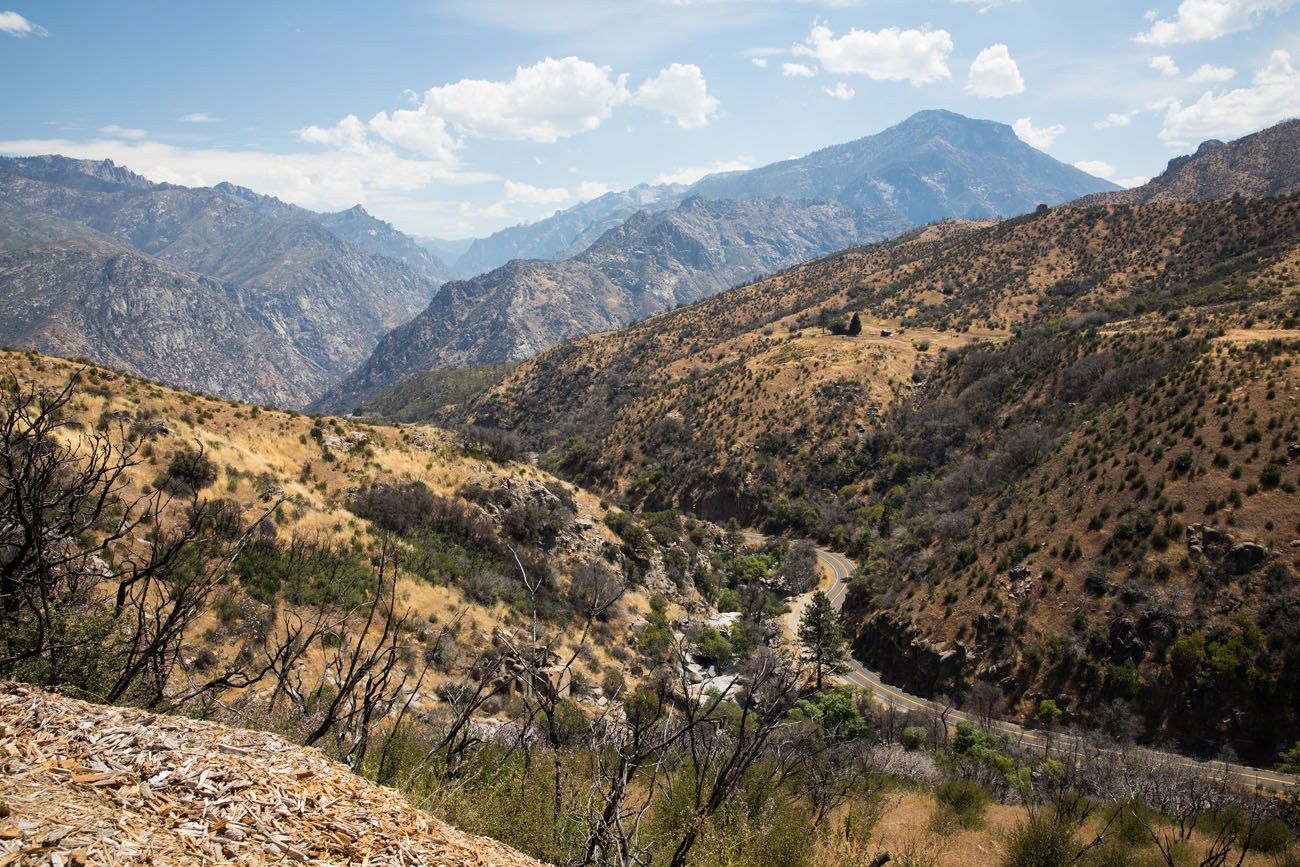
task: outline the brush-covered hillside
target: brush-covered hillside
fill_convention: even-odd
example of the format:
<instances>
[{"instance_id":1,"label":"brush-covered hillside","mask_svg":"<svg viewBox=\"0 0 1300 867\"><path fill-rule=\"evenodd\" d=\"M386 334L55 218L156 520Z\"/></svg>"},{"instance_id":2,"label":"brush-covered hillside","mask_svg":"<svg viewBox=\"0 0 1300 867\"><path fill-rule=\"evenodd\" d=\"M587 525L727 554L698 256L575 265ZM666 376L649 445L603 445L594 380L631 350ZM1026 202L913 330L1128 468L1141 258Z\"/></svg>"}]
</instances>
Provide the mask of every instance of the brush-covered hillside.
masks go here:
<instances>
[{"instance_id":1,"label":"brush-covered hillside","mask_svg":"<svg viewBox=\"0 0 1300 867\"><path fill-rule=\"evenodd\" d=\"M521 634L546 637L548 664L583 647L566 672L565 693L587 703L641 672L644 660L626 650L628 625L648 612L651 596L672 618L704 608L687 575L709 573L719 534L701 523L670 522L654 536L636 519L520 460L518 442L489 432L371 424L305 415L183 392L83 362L8 351L1 356L9 456L40 455L43 476L21 462L10 468L4 490L12 511L29 498L46 506L8 532L13 553L1 592L8 627L0 640L3 675L101 700L186 710L194 698L215 693L253 708L278 691L265 709L297 736L314 716L311 681L334 682L341 675L320 672L340 647L326 635L350 635L343 647L377 652L413 711L436 713L448 709L447 690L485 665L501 667ZM473 712L491 717L510 678L499 669ZM134 615L163 618L168 628L145 639ZM45 617L40 599L50 594L74 618ZM317 738L353 738L343 721ZM601 615L584 626L583 612L598 602ZM297 680L297 693L267 684Z\"/></svg>"},{"instance_id":2,"label":"brush-covered hillside","mask_svg":"<svg viewBox=\"0 0 1300 867\"><path fill-rule=\"evenodd\" d=\"M860 656L902 684L927 693L958 693L987 680L1031 707L1043 696L1065 702L1076 719L1090 718L1117 702L1140 713L1147 737L1179 739L1186 748L1210 752L1227 744L1261 762L1295 738L1300 721L1277 707L1297 707L1294 620L1298 523L1296 342L1300 335L1300 201L1294 198L1236 199L1058 208L1003 222L941 224L881 245L847 251L619 331L571 342L526 363L458 410L459 418L521 432L545 451L545 463L574 479L643 506L676 504L716 519L739 518L774 530L816 535L856 553L867 565L848 605Z\"/></svg>"}]
</instances>

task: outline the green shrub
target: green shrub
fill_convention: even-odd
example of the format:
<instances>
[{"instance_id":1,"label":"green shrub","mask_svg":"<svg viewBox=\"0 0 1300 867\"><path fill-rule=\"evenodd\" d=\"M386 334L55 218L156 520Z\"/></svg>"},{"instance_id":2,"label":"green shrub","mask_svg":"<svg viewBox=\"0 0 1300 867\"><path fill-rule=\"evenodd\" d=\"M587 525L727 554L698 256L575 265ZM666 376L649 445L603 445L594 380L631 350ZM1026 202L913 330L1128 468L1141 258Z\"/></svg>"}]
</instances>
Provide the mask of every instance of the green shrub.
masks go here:
<instances>
[{"instance_id":1,"label":"green shrub","mask_svg":"<svg viewBox=\"0 0 1300 867\"><path fill-rule=\"evenodd\" d=\"M940 786L936 793L937 807L932 824L936 831L946 833L960 829L974 829L982 824L984 814L990 800L988 792L976 782L963 779L954 779L946 782Z\"/></svg>"},{"instance_id":2,"label":"green shrub","mask_svg":"<svg viewBox=\"0 0 1300 867\"><path fill-rule=\"evenodd\" d=\"M191 495L213 484L217 478L218 470L214 461L201 451L184 449L173 454L166 469L165 478L159 487L177 495Z\"/></svg>"},{"instance_id":3,"label":"green shrub","mask_svg":"<svg viewBox=\"0 0 1300 867\"><path fill-rule=\"evenodd\" d=\"M1279 854L1287 852L1292 846L1293 840L1292 833L1286 824L1277 818L1266 818L1257 826L1250 840L1250 850L1268 854Z\"/></svg>"},{"instance_id":4,"label":"green shrub","mask_svg":"<svg viewBox=\"0 0 1300 867\"><path fill-rule=\"evenodd\" d=\"M905 748L912 751L920 749L927 743L928 735L926 731L922 726L906 726L902 732L902 743Z\"/></svg>"},{"instance_id":5,"label":"green shrub","mask_svg":"<svg viewBox=\"0 0 1300 867\"><path fill-rule=\"evenodd\" d=\"M1073 863L1080 848L1076 828L1072 823L1059 821L1053 811L1044 811L1031 816L1012 830L1008 836L1003 867L1064 867Z\"/></svg>"},{"instance_id":6,"label":"green shrub","mask_svg":"<svg viewBox=\"0 0 1300 867\"><path fill-rule=\"evenodd\" d=\"M1085 798L1068 794L1060 797L1048 807L1031 810L1026 820L1016 826L1008 835L1005 846L1006 852L1002 867L1064 867L1078 863L1086 848L1080 839L1080 831L1092 812L1093 805Z\"/></svg>"},{"instance_id":7,"label":"green shrub","mask_svg":"<svg viewBox=\"0 0 1300 867\"><path fill-rule=\"evenodd\" d=\"M712 627L705 626L696 641L696 654L704 664L716 667L720 670L726 667L730 662L733 652L733 648L728 638Z\"/></svg>"}]
</instances>

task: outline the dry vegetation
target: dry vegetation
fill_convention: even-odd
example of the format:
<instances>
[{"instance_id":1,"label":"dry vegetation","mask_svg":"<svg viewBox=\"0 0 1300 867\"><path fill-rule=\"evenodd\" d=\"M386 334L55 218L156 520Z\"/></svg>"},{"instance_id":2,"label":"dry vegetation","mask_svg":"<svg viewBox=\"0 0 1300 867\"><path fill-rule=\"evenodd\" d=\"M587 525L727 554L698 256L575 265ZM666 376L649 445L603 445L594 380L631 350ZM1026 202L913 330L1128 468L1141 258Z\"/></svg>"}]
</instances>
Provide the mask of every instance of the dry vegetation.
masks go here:
<instances>
[{"instance_id":1,"label":"dry vegetation","mask_svg":"<svg viewBox=\"0 0 1300 867\"><path fill-rule=\"evenodd\" d=\"M1074 718L1099 720L1103 709L1137 710L1144 736L1210 755L1225 746L1266 765L1297 737L1300 697L1295 674L1297 483L1296 329L1300 322L1300 198L1061 207L994 224L941 224L882 245L847 251L619 331L573 341L526 363L460 411L459 417L522 432L545 450L545 463L571 479L643 507L681 506L715 519L738 518L773 530L815 536L856 554L866 565L849 604L862 658L916 691L960 694L979 681L997 683L1027 713L1045 696L1061 700ZM855 311L864 325L860 337L829 332Z\"/></svg>"}]
</instances>

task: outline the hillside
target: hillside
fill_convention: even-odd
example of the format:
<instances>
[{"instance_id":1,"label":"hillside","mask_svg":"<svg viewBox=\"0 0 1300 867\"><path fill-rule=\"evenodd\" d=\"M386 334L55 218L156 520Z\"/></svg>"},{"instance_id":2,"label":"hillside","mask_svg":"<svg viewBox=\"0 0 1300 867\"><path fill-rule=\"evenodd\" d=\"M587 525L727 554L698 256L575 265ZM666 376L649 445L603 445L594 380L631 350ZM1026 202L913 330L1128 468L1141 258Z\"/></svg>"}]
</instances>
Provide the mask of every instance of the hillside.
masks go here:
<instances>
[{"instance_id":1,"label":"hillside","mask_svg":"<svg viewBox=\"0 0 1300 867\"><path fill-rule=\"evenodd\" d=\"M620 634L647 609L649 596L665 593L678 612L703 605L684 577L700 565L708 571L717 533L701 524L679 525L671 541L651 540L636 521L528 464L514 461L518 449L509 439L416 426L378 426L274 410L172 390L131 376L60 359L6 351L0 357L7 375L6 400L30 388L52 395L80 370L58 424L73 443L96 431L130 460L113 486L112 502L157 508L167 527L182 527L193 518L221 518L223 530L205 543L223 547L242 526L256 529L236 561L232 584L178 640L190 662L175 669L184 681L214 675L233 654L247 664L244 654L261 654L262 631L283 605L304 615L364 599L375 564L393 557L396 612L414 620L401 630L402 654L438 654L438 668L426 672L413 700L415 708L439 707L438 689L460 677L502 635L535 621L555 636L554 653L576 642L572 575L630 582L571 669L587 686L580 701L595 702L607 671L629 672ZM113 685L79 669L75 680L82 695L103 695ZM168 481L196 461L206 469L193 484ZM39 664L0 675L42 681L48 676ZM521 571L542 583L530 592ZM612 527L638 540L633 548ZM18 631L0 642L22 638Z\"/></svg>"},{"instance_id":2,"label":"hillside","mask_svg":"<svg viewBox=\"0 0 1300 867\"><path fill-rule=\"evenodd\" d=\"M663 310L713 295L733 285L811 257L892 234L903 226L886 214L869 214L834 204L761 199L720 201L692 198L670 210L652 214L640 212L604 234L581 255L561 261L515 261L479 278L444 285L424 312L384 337L369 359L349 379L316 404L323 409L347 412L409 378L433 369L502 364L527 358L572 337L618 328Z\"/></svg>"},{"instance_id":3,"label":"hillside","mask_svg":"<svg viewBox=\"0 0 1300 867\"><path fill-rule=\"evenodd\" d=\"M1229 198L1235 196L1252 197L1290 195L1300 191L1300 120L1290 120L1227 143L1215 140L1203 142L1194 154L1173 158L1163 173L1145 184L1131 189L1085 197L1079 204L1128 204L1165 201L1194 201Z\"/></svg>"},{"instance_id":4,"label":"hillside","mask_svg":"<svg viewBox=\"0 0 1300 867\"><path fill-rule=\"evenodd\" d=\"M1087 865L1149 862L1170 845L1202 852L1224 844L1257 866L1291 850L1291 833L1211 768L1191 775L1169 757L1127 747L1052 751L967 724L950 739L938 713L882 707L846 689L814 693L807 669L777 646L786 597L817 582L796 545L741 546L736 536L673 513L630 515L509 457L520 449L507 436L306 416L178 392L109 370L11 351L3 391L11 467L66 454L88 461L82 473L46 473L60 491L121 450L128 464L111 482L108 513L82 501L48 515L57 611L73 615L40 622L39 608L0 606L0 677L215 720L221 725L76 702L0 684L0 856L31 850L71 863L112 841L118 857L202 858L208 840L249 862L259 843L270 860L309 854L324 861L442 848L434 863L455 863L468 846L489 864L515 855L447 828L358 776L394 786L431 815L554 863L570 863L593 845L616 851L620 841L657 860L689 847L687 864L758 863L792 850L810 866L869 862L884 851L951 867L974 867L1000 852L1009 866L1035 818L1014 802L1054 794L1063 776L1101 808L1053 819ZM625 787L641 755L677 767L687 785ZM38 475L8 471L9 504L49 489ZM649 818L610 843L606 809ZM922 247L979 227L932 228L913 240ZM50 435L28 448L40 406L52 407ZM1241 842L1257 821L1270 821L1270 849ZM49 646L31 656L33 618L50 628ZM894 581L884 549L864 575ZM673 821L694 789L696 823ZM62 534L68 520L88 522L73 544ZM1222 544L1201 531L1197 542L1216 559ZM928 644L918 641L892 656L915 659ZM854 616L859 647L873 631ZM23 581L33 555L17 556ZM15 553L27 530L15 520ZM738 773L717 772L735 754Z\"/></svg>"},{"instance_id":5,"label":"hillside","mask_svg":"<svg viewBox=\"0 0 1300 867\"><path fill-rule=\"evenodd\" d=\"M198 276L100 236L86 235L74 239L32 244L11 252L0 252L0 293L7 313L0 322L0 343L9 346L37 347L69 357L85 357L206 392L244 394L268 402L292 405L329 384L328 372L284 336L263 326L214 279Z\"/></svg>"},{"instance_id":6,"label":"hillside","mask_svg":"<svg viewBox=\"0 0 1300 867\"><path fill-rule=\"evenodd\" d=\"M228 186L200 190L153 183L113 165L51 156L0 160L0 248L11 252L3 279L16 290L0 305L0 335L9 342L60 353L80 344L87 356L191 388L289 406L303 405L360 363L381 334L408 319L432 297L438 282L400 259L390 243L395 232L380 233L368 215L320 216ZM135 266L94 274L85 268L110 245L116 245ZM157 331L156 317L167 308L167 331L186 336L185 342L159 337L143 351L131 341ZM46 315L36 318L28 304L35 287L24 282L33 276L57 296L44 300ZM168 280L188 280L193 307L170 304ZM76 309L91 285L97 295L98 313ZM214 316L226 324L213 331L208 320ZM191 346L188 337L208 332ZM172 275L155 284L153 275ZM417 254L433 259L410 242Z\"/></svg>"},{"instance_id":7,"label":"hillside","mask_svg":"<svg viewBox=\"0 0 1300 867\"><path fill-rule=\"evenodd\" d=\"M730 517L831 540L871 562L849 603L861 658L922 693L960 693L977 680L993 681L1028 708L1041 696L1056 697L1084 720L1118 697L1143 714L1148 737L1178 739L1188 748L1208 752L1225 743L1265 763L1300 729L1300 721L1268 709L1283 696L1300 696L1284 613L1296 593L1291 538L1300 526L1287 443L1297 441L1294 370L1300 199L1057 208L995 224L943 224L887 243L837 254L616 332L574 340L525 363L451 416L524 434L567 476L649 509L678 505L718 520ZM1217 691L1199 662L1180 669L1169 654L1178 642L1255 642L1232 658L1262 678ZM1198 590L1169 575L1199 578L1234 600L1220 609L1196 602ZM1130 687L1105 685L1125 675L1117 647L1137 648ZM1220 402L1184 418L1173 411L1192 397ZM1237 574L1227 550L1248 541L1249 567ZM1239 612L1263 632L1232 640ZM832 333L856 312L863 326L859 336ZM1184 559L1192 543L1210 556L1207 567ZM1066 485L1060 459L1089 477ZM1061 650L1063 617L1078 635ZM1174 453L1184 440L1196 446L1185 459ZM1204 714L1187 714L1187 702L1202 702ZM1163 526L1163 548L1149 540Z\"/></svg>"},{"instance_id":8,"label":"hillside","mask_svg":"<svg viewBox=\"0 0 1300 867\"><path fill-rule=\"evenodd\" d=\"M440 283L452 279L451 269L440 257L413 238L397 230L389 223L372 216L360 205L339 212L321 213L285 203L273 197L260 194L246 188L223 182L212 187L215 191L241 200L267 216L282 220L306 220L319 223L339 238L366 252L399 260L420 274Z\"/></svg>"},{"instance_id":9,"label":"hillside","mask_svg":"<svg viewBox=\"0 0 1300 867\"><path fill-rule=\"evenodd\" d=\"M299 747L277 735L79 701L0 681L0 746L6 750L5 773L0 776L0 857L7 863L108 864L265 864L289 861L317 864L436 864L451 867L532 867L541 863L493 840L465 834L412 807L400 795L362 779L314 749Z\"/></svg>"}]
</instances>

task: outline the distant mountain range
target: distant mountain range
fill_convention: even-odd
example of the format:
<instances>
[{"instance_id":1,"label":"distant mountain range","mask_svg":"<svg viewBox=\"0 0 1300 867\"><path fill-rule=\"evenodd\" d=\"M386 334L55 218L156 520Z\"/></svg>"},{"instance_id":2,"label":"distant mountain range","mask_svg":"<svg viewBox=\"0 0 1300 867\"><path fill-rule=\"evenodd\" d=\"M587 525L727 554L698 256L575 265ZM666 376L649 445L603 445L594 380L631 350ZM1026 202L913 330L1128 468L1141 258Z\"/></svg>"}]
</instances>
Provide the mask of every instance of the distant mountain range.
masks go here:
<instances>
[{"instance_id":1,"label":"distant mountain range","mask_svg":"<svg viewBox=\"0 0 1300 867\"><path fill-rule=\"evenodd\" d=\"M515 261L467 282L448 283L418 319L388 335L359 371L317 405L334 411L352 409L407 378L433 369L492 364L525 359L566 339L617 327L826 253L883 239L939 218L984 218L1025 213L1041 203L1054 204L1092 192L1116 190L1116 186L1057 161L1021 141L1009 126L941 111L926 111L874 136L754 170L709 176L689 187L643 187L603 197L534 224L507 230L475 243L455 264L462 274L505 257L532 256L531 261Z\"/></svg>"},{"instance_id":2,"label":"distant mountain range","mask_svg":"<svg viewBox=\"0 0 1300 867\"><path fill-rule=\"evenodd\" d=\"M709 175L691 185L642 185L626 191L610 193L530 224L512 227L476 241L453 265L461 277L472 277L518 258L563 259L582 251L601 234L638 210L665 210L694 195L712 198L776 198L841 202L852 207L896 210L916 226L948 217L978 218L1008 216L1025 212L1039 203L1055 204L1090 193L1119 189L1113 184L1087 174L1023 143L1009 126L941 110L921 111L880 133L760 168Z\"/></svg>"},{"instance_id":3,"label":"distant mountain range","mask_svg":"<svg viewBox=\"0 0 1300 867\"><path fill-rule=\"evenodd\" d=\"M852 209L835 202L792 202L780 199L717 200L690 198L668 211L640 211L604 234L584 252L565 261L517 260L474 279L446 284L418 317L388 334L359 370L315 405L321 408L351 410L413 375L432 370L495 364L528 358L565 340L593 332L617 328L657 312L713 295L738 283L832 251L887 237L908 228L908 223L894 212Z\"/></svg>"},{"instance_id":4,"label":"distant mountain range","mask_svg":"<svg viewBox=\"0 0 1300 867\"><path fill-rule=\"evenodd\" d=\"M39 157L0 160L0 341L62 354L78 354L190 388L282 405L353 409L413 376L433 370L516 362L576 336L619 327L827 253L883 239L939 218L994 218L1028 212L1041 203L1119 203L1285 193L1299 189L1295 121L1228 144L1209 142L1145 186L1125 192L1023 144L1008 125L926 110L879 134L757 169L708 176L693 185L643 186L603 196L536 223L472 241L416 240L358 208L330 214L317 213L229 184L197 189L154 183L112 163ZM443 281L503 261L472 280Z\"/></svg>"},{"instance_id":5,"label":"distant mountain range","mask_svg":"<svg viewBox=\"0 0 1300 867\"><path fill-rule=\"evenodd\" d=\"M638 211L655 211L673 207L682 200L686 187L682 185L643 185L628 190L611 192L532 223L504 229L482 239L476 239L454 262L454 269L461 277L470 278L495 269L514 259L564 259L580 253L604 232L615 227Z\"/></svg>"},{"instance_id":6,"label":"distant mountain range","mask_svg":"<svg viewBox=\"0 0 1300 867\"><path fill-rule=\"evenodd\" d=\"M0 342L65 355L84 355L144 376L228 396L292 406L303 406L360 364L383 333L408 320L432 298L446 267L392 227L356 208L339 214L318 214L226 184L211 188L189 188L151 182L111 163L46 156L0 160L0 287Z\"/></svg>"}]
</instances>

